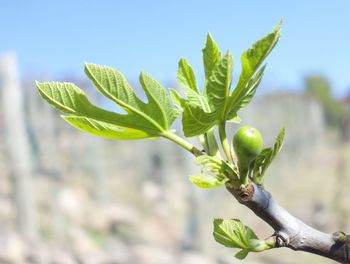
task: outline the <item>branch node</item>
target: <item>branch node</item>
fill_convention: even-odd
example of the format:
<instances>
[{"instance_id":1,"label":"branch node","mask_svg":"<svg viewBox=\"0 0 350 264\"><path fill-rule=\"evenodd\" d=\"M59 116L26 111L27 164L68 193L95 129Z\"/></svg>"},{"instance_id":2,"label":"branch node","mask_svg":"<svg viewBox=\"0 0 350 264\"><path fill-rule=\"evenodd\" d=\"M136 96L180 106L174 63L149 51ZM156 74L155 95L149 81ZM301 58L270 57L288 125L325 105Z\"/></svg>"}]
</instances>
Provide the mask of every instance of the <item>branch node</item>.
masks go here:
<instances>
[{"instance_id":1,"label":"branch node","mask_svg":"<svg viewBox=\"0 0 350 264\"><path fill-rule=\"evenodd\" d=\"M280 231L276 233L276 247L284 247L288 245L290 241L288 234L287 234L283 232Z\"/></svg>"},{"instance_id":2,"label":"branch node","mask_svg":"<svg viewBox=\"0 0 350 264\"><path fill-rule=\"evenodd\" d=\"M336 244L341 245L345 243L346 241L347 243L348 238L346 237L348 237L344 232L340 231L336 232L335 231L332 235L333 239L334 240Z\"/></svg>"},{"instance_id":3,"label":"branch node","mask_svg":"<svg viewBox=\"0 0 350 264\"><path fill-rule=\"evenodd\" d=\"M233 192L234 195L238 200L239 201L243 203L250 201L251 201L252 198L254 194L254 186L251 184L247 186L242 185L238 188L240 189L234 189Z\"/></svg>"}]
</instances>

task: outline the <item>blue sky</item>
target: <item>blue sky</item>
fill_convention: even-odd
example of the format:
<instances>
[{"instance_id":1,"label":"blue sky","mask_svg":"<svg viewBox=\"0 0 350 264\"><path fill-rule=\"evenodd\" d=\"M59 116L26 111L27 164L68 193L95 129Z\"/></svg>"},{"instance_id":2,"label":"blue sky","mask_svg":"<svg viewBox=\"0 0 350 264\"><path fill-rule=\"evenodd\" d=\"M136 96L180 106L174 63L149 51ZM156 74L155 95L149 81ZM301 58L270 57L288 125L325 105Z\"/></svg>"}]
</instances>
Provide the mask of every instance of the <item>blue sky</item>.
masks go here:
<instances>
[{"instance_id":1,"label":"blue sky","mask_svg":"<svg viewBox=\"0 0 350 264\"><path fill-rule=\"evenodd\" d=\"M32 1L0 0L0 52L13 51L17 52L22 77L45 73L50 75L52 79L58 79L65 74L76 75L83 75L83 62L92 62L116 67L130 79L136 79L141 69L164 83L176 78L177 61L182 57L186 57L197 73L198 78L202 78L201 52L207 32L210 31L222 50L230 49L234 55L236 73L240 70L239 55L256 40L269 32L282 17L284 18L283 35L278 45L268 59L268 66L264 79L263 86L276 89L281 87L295 89L301 88L304 75L311 73L319 73L327 75L335 89L337 95L344 95L350 86L350 1L300 1L204 1L189 0L165 1L90 1L86 0Z\"/></svg>"}]
</instances>

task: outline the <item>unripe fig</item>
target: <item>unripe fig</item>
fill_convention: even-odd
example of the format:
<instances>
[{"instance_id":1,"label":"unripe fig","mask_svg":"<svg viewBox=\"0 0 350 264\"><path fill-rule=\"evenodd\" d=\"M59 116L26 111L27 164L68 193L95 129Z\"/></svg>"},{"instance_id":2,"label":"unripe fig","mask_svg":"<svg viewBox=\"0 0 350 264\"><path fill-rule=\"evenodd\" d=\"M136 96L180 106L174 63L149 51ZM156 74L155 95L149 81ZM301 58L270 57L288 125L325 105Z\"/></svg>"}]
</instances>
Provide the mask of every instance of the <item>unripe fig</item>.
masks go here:
<instances>
[{"instance_id":1,"label":"unripe fig","mask_svg":"<svg viewBox=\"0 0 350 264\"><path fill-rule=\"evenodd\" d=\"M253 127L249 126L243 126L238 129L234 136L233 141L233 147L238 159L238 163L241 170L246 170L249 166L252 161L260 154L263 148L263 141L261 135L257 129Z\"/></svg>"}]
</instances>

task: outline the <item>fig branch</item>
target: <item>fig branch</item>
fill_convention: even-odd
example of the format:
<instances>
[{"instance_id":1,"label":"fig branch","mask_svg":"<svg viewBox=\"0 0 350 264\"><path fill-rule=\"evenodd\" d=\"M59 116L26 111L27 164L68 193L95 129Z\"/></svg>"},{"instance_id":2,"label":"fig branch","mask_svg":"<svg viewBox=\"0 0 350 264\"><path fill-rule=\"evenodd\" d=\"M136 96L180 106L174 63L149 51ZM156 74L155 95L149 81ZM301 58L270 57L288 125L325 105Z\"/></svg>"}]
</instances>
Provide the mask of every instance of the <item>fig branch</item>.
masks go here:
<instances>
[{"instance_id":1,"label":"fig branch","mask_svg":"<svg viewBox=\"0 0 350 264\"><path fill-rule=\"evenodd\" d=\"M226 184L226 188L236 199L241 204L247 207L251 210L260 218L273 228L275 232L268 238L264 240L254 240L255 244L250 251L259 252L269 249L281 247L287 247L296 251L303 251L322 256L336 261L342 263L350 263L350 236L341 231L328 234L312 228L301 220L291 214L279 204L267 190L262 186L250 181L248 175L241 180L241 185L233 184L229 180ZM255 128L246 126L239 129L234 136L233 145L236 154L238 158L238 163L242 166L239 172L241 174L247 175L250 164L260 153L262 149L262 140L260 134ZM204 154L194 147L193 147L189 149L193 155L198 156Z\"/></svg>"},{"instance_id":2,"label":"fig branch","mask_svg":"<svg viewBox=\"0 0 350 264\"><path fill-rule=\"evenodd\" d=\"M252 210L255 214L273 228L275 232L272 236L275 242L273 247L286 247L298 251L303 251L319 255L336 261L342 263L350 263L350 236L345 234L344 232L337 232L330 234L324 233L309 226L299 219L290 214L289 212L279 205L272 195L261 186L254 184L256 183L251 183L245 188L237 189L231 187L228 183L226 186L228 191L236 198L238 202Z\"/></svg>"}]
</instances>

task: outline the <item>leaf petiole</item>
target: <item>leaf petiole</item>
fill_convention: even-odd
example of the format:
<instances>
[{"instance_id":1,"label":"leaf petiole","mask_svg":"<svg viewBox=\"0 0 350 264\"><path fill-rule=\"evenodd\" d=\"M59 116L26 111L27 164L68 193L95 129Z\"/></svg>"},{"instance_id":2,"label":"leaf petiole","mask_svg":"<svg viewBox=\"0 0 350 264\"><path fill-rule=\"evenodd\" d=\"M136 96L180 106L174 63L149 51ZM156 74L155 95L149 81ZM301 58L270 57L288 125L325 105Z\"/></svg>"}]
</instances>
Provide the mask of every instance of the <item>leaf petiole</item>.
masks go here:
<instances>
[{"instance_id":1,"label":"leaf petiole","mask_svg":"<svg viewBox=\"0 0 350 264\"><path fill-rule=\"evenodd\" d=\"M190 143L174 133L170 131L163 131L161 135L165 138L166 138L174 142L188 151L197 157L203 154L201 151Z\"/></svg>"},{"instance_id":2,"label":"leaf petiole","mask_svg":"<svg viewBox=\"0 0 350 264\"><path fill-rule=\"evenodd\" d=\"M222 147L224 151L227 158L227 160L230 164L233 161L230 149L230 146L227 139L225 128L225 121L221 121L218 126L219 130L219 135Z\"/></svg>"}]
</instances>

